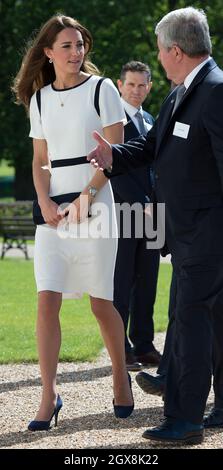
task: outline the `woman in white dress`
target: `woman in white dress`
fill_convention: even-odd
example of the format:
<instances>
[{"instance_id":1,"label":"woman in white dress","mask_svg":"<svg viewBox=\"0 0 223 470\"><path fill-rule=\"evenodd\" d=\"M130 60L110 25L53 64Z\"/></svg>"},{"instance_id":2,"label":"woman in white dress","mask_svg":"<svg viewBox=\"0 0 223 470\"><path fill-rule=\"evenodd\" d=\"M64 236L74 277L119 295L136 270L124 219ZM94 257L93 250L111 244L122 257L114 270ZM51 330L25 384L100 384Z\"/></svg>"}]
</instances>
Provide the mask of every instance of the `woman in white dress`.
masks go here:
<instances>
[{"instance_id":1,"label":"woman in white dress","mask_svg":"<svg viewBox=\"0 0 223 470\"><path fill-rule=\"evenodd\" d=\"M131 382L126 370L125 361L123 324L120 316L113 306L113 279L117 240L114 236L114 211L112 194L110 184L102 172L93 168L86 160L86 156L95 146L91 131L96 130L103 133L106 139L113 143L122 142L124 115L117 90L109 79L105 79L101 84L98 102L99 114L95 106L95 97L96 87L100 79L95 66L89 61L87 56L92 46L92 39L89 31L74 19L61 15L55 15L43 26L33 44L25 55L21 68L15 80L14 90L17 96L17 102L22 103L30 112L31 129L30 135L33 139L33 176L39 204L45 223L37 226L36 235L34 265L38 296L37 339L40 365L43 388L41 404L34 421L29 424L28 428L33 431L48 429L54 415L56 426L58 413L62 406L62 400L56 392L56 375L61 339L59 316L63 293L79 297L86 291L90 297L91 308L99 324L103 338L111 358L113 372L114 408L115 415L122 418L130 415L134 407L131 389ZM112 226L109 230L110 234L103 238L94 235L90 229L95 222L98 207L102 206L106 209L102 208L100 222L108 220ZM69 194L80 193L70 204L65 211L60 211L56 202L50 197ZM68 221L70 227L83 229L81 236L77 231L64 231ZM50 173L42 168L50 163L51 169ZM35 92L40 89L38 100ZM87 217L90 210L94 217Z\"/></svg>"}]
</instances>

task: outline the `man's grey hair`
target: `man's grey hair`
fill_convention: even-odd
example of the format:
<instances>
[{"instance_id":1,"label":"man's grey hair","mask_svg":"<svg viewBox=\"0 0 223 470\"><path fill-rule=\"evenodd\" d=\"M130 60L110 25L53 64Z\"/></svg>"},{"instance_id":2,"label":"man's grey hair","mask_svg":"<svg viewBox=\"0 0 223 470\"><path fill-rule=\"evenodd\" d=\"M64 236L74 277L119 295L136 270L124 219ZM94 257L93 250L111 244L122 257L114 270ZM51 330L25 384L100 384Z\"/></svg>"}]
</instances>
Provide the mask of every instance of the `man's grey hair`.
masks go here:
<instances>
[{"instance_id":1,"label":"man's grey hair","mask_svg":"<svg viewBox=\"0 0 223 470\"><path fill-rule=\"evenodd\" d=\"M177 45L182 51L190 57L201 57L212 53L212 48L210 34L206 15L203 10L201 10L191 7L183 8L172 11L165 15L157 25L155 29L155 34L158 36L162 46L167 49L171 48L173 45Z\"/></svg>"}]
</instances>

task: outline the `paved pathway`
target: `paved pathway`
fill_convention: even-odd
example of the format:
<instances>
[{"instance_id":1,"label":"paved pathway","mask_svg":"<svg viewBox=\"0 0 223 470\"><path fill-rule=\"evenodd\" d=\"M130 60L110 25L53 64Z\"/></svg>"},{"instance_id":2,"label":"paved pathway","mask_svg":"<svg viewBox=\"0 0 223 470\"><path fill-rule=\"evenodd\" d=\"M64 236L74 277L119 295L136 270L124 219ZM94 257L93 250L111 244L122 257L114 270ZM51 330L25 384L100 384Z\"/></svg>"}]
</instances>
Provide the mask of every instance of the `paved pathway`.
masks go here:
<instances>
[{"instance_id":1,"label":"paved pathway","mask_svg":"<svg viewBox=\"0 0 223 470\"><path fill-rule=\"evenodd\" d=\"M27 430L27 424L33 418L38 407L41 391L41 385L38 365L34 364L0 365L0 448L5 449L72 449L72 453L77 449L144 449L149 454L151 449L174 449L180 446L175 444L164 444L143 439L142 434L146 428L158 425L163 416L163 403L162 398L144 394L135 381L135 373L131 373L135 408L133 414L126 420L116 419L113 414L112 403L113 396L110 361L106 352L104 350L98 360L92 363L60 363L58 370L58 391L64 400L64 405L59 416L58 428L53 427L50 431L32 433ZM223 446L222 430L209 430L203 443L192 448L219 449ZM161 352L162 350L165 333L157 333L155 339L155 345ZM211 394L208 402L213 401L213 395Z\"/></svg>"}]
</instances>

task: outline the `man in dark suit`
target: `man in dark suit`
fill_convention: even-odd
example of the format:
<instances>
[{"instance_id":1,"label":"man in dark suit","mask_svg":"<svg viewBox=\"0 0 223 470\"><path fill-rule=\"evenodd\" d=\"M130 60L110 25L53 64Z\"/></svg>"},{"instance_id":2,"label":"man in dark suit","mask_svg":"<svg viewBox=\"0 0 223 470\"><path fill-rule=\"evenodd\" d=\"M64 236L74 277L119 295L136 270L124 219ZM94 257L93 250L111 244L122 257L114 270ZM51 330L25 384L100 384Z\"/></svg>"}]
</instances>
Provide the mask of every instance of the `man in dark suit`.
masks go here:
<instances>
[{"instance_id":1,"label":"man in dark suit","mask_svg":"<svg viewBox=\"0 0 223 470\"><path fill-rule=\"evenodd\" d=\"M136 380L141 389L146 393L163 397L165 393L165 386L168 369L169 360L171 359L171 351L174 340L175 314L177 295L177 276L173 271L170 290L169 309L168 313L169 317L169 322L167 330L163 354L156 375L154 375L144 372L137 373ZM214 402L214 407L205 416L203 421L205 429L210 428L223 428L223 377L222 375L223 371L222 364L221 345L222 341L221 330L216 332L213 343L213 386L215 399ZM214 308L214 315L221 316L222 314L222 301L220 296Z\"/></svg>"},{"instance_id":2,"label":"man in dark suit","mask_svg":"<svg viewBox=\"0 0 223 470\"><path fill-rule=\"evenodd\" d=\"M115 198L119 233L118 249L114 279L114 304L123 319L125 330L126 365L128 370L136 371L141 369L141 363L144 367L149 365L158 366L162 355L153 346L154 332L153 316L156 293L159 264L159 250L148 250L146 246L147 238L143 232L138 239L135 235L133 213L132 217L131 231L129 238L125 237L124 226L126 203L132 204L141 202L141 211L151 196L152 190L150 166L145 166L131 171L126 174L112 178L111 182ZM124 138L125 142L142 134L146 134L153 124L154 120L150 114L142 109L142 104L150 91L152 85L151 78L151 73L148 65L138 61L131 61L122 67L120 78L117 82L126 115L127 122L124 128ZM129 323L129 340L127 334L128 321ZM133 346L131 348L130 340Z\"/></svg>"},{"instance_id":3,"label":"man in dark suit","mask_svg":"<svg viewBox=\"0 0 223 470\"><path fill-rule=\"evenodd\" d=\"M166 212L166 242L170 251L177 283L175 316L172 348L167 373L164 412L166 419L160 427L145 431L144 438L165 441L176 441L184 443L197 443L202 442L204 431L203 416L211 384L212 371L221 389L223 382L223 245L223 74L211 57L211 43L207 19L203 12L192 7L188 7L171 12L158 23L155 31L158 37L159 58L169 79L180 85L171 92L162 105L159 116L154 125L145 138L140 138L135 142L112 147L98 135L94 136L100 145L88 156L95 166L109 168L104 172L108 177L145 163L153 162L155 177L155 192L157 200L165 202ZM214 369L211 367L214 356Z\"/></svg>"}]
</instances>

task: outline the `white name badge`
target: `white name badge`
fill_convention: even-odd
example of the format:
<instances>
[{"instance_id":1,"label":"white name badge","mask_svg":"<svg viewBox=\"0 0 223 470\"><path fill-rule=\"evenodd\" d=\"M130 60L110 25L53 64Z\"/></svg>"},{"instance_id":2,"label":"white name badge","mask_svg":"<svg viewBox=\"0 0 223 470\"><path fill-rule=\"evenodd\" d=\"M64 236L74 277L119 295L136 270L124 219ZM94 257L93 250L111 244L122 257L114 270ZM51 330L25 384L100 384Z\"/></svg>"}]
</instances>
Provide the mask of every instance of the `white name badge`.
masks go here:
<instances>
[{"instance_id":1,"label":"white name badge","mask_svg":"<svg viewBox=\"0 0 223 470\"><path fill-rule=\"evenodd\" d=\"M187 139L190 127L191 126L177 121L176 120L173 132L173 135L186 139Z\"/></svg>"}]
</instances>

